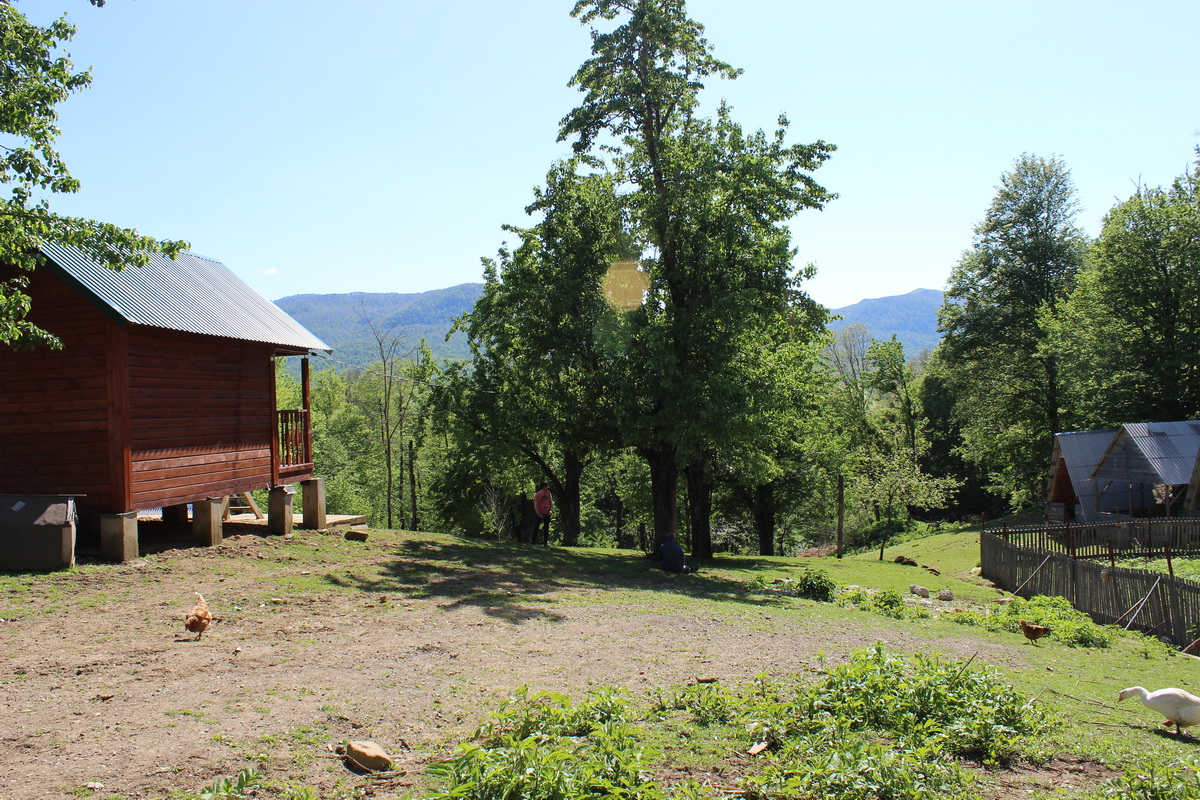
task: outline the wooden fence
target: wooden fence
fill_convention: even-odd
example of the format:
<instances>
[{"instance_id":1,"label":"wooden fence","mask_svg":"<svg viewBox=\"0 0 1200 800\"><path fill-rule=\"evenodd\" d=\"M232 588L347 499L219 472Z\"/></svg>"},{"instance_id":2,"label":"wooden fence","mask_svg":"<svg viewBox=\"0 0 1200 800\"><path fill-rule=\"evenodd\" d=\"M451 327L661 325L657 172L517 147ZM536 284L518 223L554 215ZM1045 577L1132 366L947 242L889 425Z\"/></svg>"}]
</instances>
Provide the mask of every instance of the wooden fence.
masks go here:
<instances>
[{"instance_id":1,"label":"wooden fence","mask_svg":"<svg viewBox=\"0 0 1200 800\"><path fill-rule=\"evenodd\" d=\"M1062 596L1098 623L1116 624L1157 636L1165 635L1182 648L1200 635L1200 584L1158 572L1114 567L1109 559L1116 557L1161 557L1173 554L1200 555L1200 520L1172 520L1150 522L1142 521L1109 525L1056 527L982 532L981 537L981 564L983 574L1001 588L1024 597L1039 595Z\"/></svg>"}]
</instances>

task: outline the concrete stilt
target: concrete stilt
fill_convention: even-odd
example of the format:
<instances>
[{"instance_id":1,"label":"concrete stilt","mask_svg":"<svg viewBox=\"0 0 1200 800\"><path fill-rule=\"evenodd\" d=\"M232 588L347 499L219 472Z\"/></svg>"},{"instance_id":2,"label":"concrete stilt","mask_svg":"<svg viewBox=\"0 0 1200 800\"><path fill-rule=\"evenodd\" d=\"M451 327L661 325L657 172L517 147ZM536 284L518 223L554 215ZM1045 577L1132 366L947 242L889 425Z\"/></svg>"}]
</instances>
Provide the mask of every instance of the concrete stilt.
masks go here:
<instances>
[{"instance_id":1,"label":"concrete stilt","mask_svg":"<svg viewBox=\"0 0 1200 800\"><path fill-rule=\"evenodd\" d=\"M301 482L302 492L302 527L307 529L324 530L327 526L325 494L325 480L321 477Z\"/></svg>"},{"instance_id":2,"label":"concrete stilt","mask_svg":"<svg viewBox=\"0 0 1200 800\"><path fill-rule=\"evenodd\" d=\"M292 532L293 524L293 499L294 491L291 485L272 487L269 492L268 503L268 534L285 535Z\"/></svg>"},{"instance_id":3,"label":"concrete stilt","mask_svg":"<svg viewBox=\"0 0 1200 800\"><path fill-rule=\"evenodd\" d=\"M116 514L100 514L101 551L105 557L118 562L125 562L137 559L139 555L137 511Z\"/></svg>"},{"instance_id":4,"label":"concrete stilt","mask_svg":"<svg viewBox=\"0 0 1200 800\"><path fill-rule=\"evenodd\" d=\"M194 537L202 546L215 546L221 544L223 535L222 523L223 497L216 497L193 502L193 519L192 524Z\"/></svg>"}]
</instances>

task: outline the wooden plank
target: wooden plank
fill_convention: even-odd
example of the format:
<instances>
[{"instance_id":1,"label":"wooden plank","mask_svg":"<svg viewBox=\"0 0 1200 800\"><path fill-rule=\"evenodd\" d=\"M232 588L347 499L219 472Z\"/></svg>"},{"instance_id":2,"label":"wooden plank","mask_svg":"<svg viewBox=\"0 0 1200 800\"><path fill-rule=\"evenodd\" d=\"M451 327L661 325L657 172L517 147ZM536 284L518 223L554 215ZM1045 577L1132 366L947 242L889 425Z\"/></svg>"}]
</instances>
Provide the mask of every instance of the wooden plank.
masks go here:
<instances>
[{"instance_id":1,"label":"wooden plank","mask_svg":"<svg viewBox=\"0 0 1200 800\"><path fill-rule=\"evenodd\" d=\"M269 488L269 484L263 481L241 482L228 481L223 483L177 487L169 491L157 492L143 492L135 493L135 506L140 509L159 507L199 501L207 497L217 497L244 492Z\"/></svg>"},{"instance_id":2,"label":"wooden plank","mask_svg":"<svg viewBox=\"0 0 1200 800\"><path fill-rule=\"evenodd\" d=\"M151 458L143 457L142 453L135 453L133 459L135 472L159 469L169 469L191 465L220 464L246 459L261 460L270 460L270 451L266 447L248 450L230 450L215 452L172 455L157 455Z\"/></svg>"},{"instance_id":3,"label":"wooden plank","mask_svg":"<svg viewBox=\"0 0 1200 800\"><path fill-rule=\"evenodd\" d=\"M36 434L56 434L78 432L92 432L103 431L107 432L108 426L107 420L81 420L63 419L52 421L36 421L7 423L0 421L0 437L13 437Z\"/></svg>"},{"instance_id":4,"label":"wooden plank","mask_svg":"<svg viewBox=\"0 0 1200 800\"><path fill-rule=\"evenodd\" d=\"M207 483L220 480L224 476L235 479L257 475L270 476L270 461L228 463L203 467L143 471L135 473L134 480L139 490L146 490L162 488L172 483L193 483L198 482Z\"/></svg>"}]
</instances>

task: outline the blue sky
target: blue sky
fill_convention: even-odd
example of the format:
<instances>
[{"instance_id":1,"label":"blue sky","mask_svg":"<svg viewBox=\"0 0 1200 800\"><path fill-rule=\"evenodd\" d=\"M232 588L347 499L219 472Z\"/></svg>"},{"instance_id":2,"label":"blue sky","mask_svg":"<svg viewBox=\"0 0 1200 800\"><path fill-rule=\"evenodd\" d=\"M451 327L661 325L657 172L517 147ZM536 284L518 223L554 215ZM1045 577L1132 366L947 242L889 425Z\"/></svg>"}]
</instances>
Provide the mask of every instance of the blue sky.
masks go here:
<instances>
[{"instance_id":1,"label":"blue sky","mask_svg":"<svg viewBox=\"0 0 1200 800\"><path fill-rule=\"evenodd\" d=\"M501 225L527 223L523 210L552 162L570 151L556 140L558 122L580 97L566 82L589 53L588 31L569 15L572 0L463 0L420 4L407 0L111 0L100 10L81 0L22 0L17 8L42 23L65 11L79 29L69 48L76 65L93 67L94 85L62 105L60 150L83 190L54 200L56 210L131 226L153 236L188 239L196 252L222 261L270 300L301 293L422 291L481 280L480 256L492 255L505 239ZM1187 169L1200 142L1200 83L1194 49L1200 6L1195 0L1137 4L1104 0L913 1L689 0L689 14L704 25L717 56L746 71L737 81L711 81L704 96L710 109L725 97L744 128L772 128L780 111L789 114L793 141L826 140L840 149L815 178L840 196L822 212L804 211L792 224L798 264L818 265L808 291L830 307L944 284L1005 172L1022 152L1061 156L1072 170L1083 210L1078 222L1094 235L1104 213L1141 183L1161 186Z\"/></svg>"}]
</instances>

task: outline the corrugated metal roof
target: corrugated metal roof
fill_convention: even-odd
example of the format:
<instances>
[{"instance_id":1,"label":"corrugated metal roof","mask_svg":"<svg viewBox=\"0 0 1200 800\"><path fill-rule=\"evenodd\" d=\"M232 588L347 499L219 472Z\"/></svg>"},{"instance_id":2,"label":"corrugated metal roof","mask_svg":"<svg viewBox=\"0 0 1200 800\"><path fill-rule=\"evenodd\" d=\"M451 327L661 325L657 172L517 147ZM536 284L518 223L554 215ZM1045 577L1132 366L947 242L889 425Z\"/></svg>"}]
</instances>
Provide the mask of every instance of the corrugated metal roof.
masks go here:
<instances>
[{"instance_id":1,"label":"corrugated metal roof","mask_svg":"<svg viewBox=\"0 0 1200 800\"><path fill-rule=\"evenodd\" d=\"M1200 420L1151 423L1130 423L1123 426L1094 471L1093 476L1101 479L1174 485L1186 484L1190 481L1200 453Z\"/></svg>"},{"instance_id":2,"label":"corrugated metal roof","mask_svg":"<svg viewBox=\"0 0 1200 800\"><path fill-rule=\"evenodd\" d=\"M1097 430L1059 433L1055 435L1055 444L1068 472L1079 506L1076 518L1082 522L1092 522L1098 519L1097 511L1110 511L1118 507L1115 499L1102 497L1098 502L1096 485L1092 478L1092 474L1120 429L1110 428Z\"/></svg>"},{"instance_id":3,"label":"corrugated metal roof","mask_svg":"<svg viewBox=\"0 0 1200 800\"><path fill-rule=\"evenodd\" d=\"M166 329L266 343L301 351L321 350L331 353L331 348L275 305L258 294L220 262L192 254L181 254L173 260L161 254L152 254L146 266L117 272L107 268L73 248L46 242L41 249L55 267L102 308L121 321Z\"/></svg>"}]
</instances>

